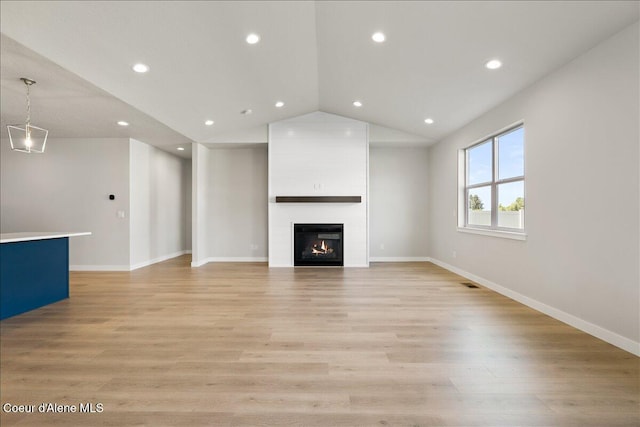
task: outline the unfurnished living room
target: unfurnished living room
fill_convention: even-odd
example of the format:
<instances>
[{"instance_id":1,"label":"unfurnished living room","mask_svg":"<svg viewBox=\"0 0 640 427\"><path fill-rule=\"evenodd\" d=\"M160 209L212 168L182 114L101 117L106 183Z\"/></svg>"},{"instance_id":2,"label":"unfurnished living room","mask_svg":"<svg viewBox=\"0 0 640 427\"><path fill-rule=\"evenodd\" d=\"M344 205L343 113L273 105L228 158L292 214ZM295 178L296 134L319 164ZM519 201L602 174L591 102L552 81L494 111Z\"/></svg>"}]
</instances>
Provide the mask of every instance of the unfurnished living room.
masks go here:
<instances>
[{"instance_id":1,"label":"unfurnished living room","mask_svg":"<svg viewBox=\"0 0 640 427\"><path fill-rule=\"evenodd\" d=\"M0 425L5 426L453 426L640 427L640 2L628 1L0 1L0 6L1 111L0 166Z\"/></svg>"}]
</instances>

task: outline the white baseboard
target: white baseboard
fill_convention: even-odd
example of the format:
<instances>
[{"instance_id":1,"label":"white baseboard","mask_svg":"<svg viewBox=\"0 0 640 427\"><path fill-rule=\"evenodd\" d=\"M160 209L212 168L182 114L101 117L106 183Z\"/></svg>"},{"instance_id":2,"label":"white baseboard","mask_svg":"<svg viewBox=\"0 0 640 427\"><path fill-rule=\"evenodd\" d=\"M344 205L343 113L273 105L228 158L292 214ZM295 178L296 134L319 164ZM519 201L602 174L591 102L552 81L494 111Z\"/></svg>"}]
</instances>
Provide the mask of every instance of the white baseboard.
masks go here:
<instances>
[{"instance_id":1,"label":"white baseboard","mask_svg":"<svg viewBox=\"0 0 640 427\"><path fill-rule=\"evenodd\" d=\"M130 267L127 265L69 265L69 271L106 271L104 272L113 271L124 271L126 272L130 271Z\"/></svg>"},{"instance_id":2,"label":"white baseboard","mask_svg":"<svg viewBox=\"0 0 640 427\"><path fill-rule=\"evenodd\" d=\"M157 263L161 262L181 256L186 254L188 252L184 250L165 255L140 263L131 266L130 269L131 271L151 265Z\"/></svg>"},{"instance_id":3,"label":"white baseboard","mask_svg":"<svg viewBox=\"0 0 640 427\"><path fill-rule=\"evenodd\" d=\"M237 263L250 262L267 262L269 258L265 257L212 257L208 258L208 262L228 262L232 263L237 262Z\"/></svg>"},{"instance_id":4,"label":"white baseboard","mask_svg":"<svg viewBox=\"0 0 640 427\"><path fill-rule=\"evenodd\" d=\"M370 257L369 260L371 262L426 262L430 261L430 257Z\"/></svg>"},{"instance_id":5,"label":"white baseboard","mask_svg":"<svg viewBox=\"0 0 640 427\"><path fill-rule=\"evenodd\" d=\"M431 258L431 262L443 268L480 284L494 291L567 324L635 355L640 357L640 343L622 336L616 333L541 302L531 298L459 268L448 264L439 260Z\"/></svg>"},{"instance_id":6,"label":"white baseboard","mask_svg":"<svg viewBox=\"0 0 640 427\"><path fill-rule=\"evenodd\" d=\"M238 263L261 262L267 262L269 258L265 257L209 257L204 259L197 262L192 262L191 265L193 267L199 267L205 264L212 262L219 262Z\"/></svg>"},{"instance_id":7,"label":"white baseboard","mask_svg":"<svg viewBox=\"0 0 640 427\"><path fill-rule=\"evenodd\" d=\"M157 263L165 261L192 252L190 251L179 251L174 253L155 258L144 262L129 266L130 265L69 265L69 271L131 271Z\"/></svg>"},{"instance_id":8,"label":"white baseboard","mask_svg":"<svg viewBox=\"0 0 640 427\"><path fill-rule=\"evenodd\" d=\"M209 259L205 259L196 262L192 261L191 263L191 267L199 267L209 262Z\"/></svg>"}]
</instances>

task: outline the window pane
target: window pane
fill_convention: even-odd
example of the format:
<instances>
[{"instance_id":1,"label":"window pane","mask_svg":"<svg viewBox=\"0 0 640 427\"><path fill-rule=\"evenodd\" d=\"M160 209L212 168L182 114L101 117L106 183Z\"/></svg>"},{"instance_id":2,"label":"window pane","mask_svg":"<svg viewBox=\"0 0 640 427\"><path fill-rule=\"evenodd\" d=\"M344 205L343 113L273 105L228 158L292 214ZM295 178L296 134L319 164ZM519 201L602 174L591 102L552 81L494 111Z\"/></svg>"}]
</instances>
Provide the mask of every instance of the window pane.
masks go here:
<instances>
[{"instance_id":1,"label":"window pane","mask_svg":"<svg viewBox=\"0 0 640 427\"><path fill-rule=\"evenodd\" d=\"M492 146L491 141L488 141L479 145L467 150L468 160L468 185L479 184L479 183L490 182L492 179Z\"/></svg>"},{"instance_id":2,"label":"window pane","mask_svg":"<svg viewBox=\"0 0 640 427\"><path fill-rule=\"evenodd\" d=\"M490 185L485 187L481 187L468 190L467 196L468 198L468 225L476 225L491 226L491 208L492 204L491 191Z\"/></svg>"},{"instance_id":3,"label":"window pane","mask_svg":"<svg viewBox=\"0 0 640 427\"><path fill-rule=\"evenodd\" d=\"M502 180L507 178L524 176L524 129L521 127L512 131L497 138L498 144L498 179Z\"/></svg>"},{"instance_id":4,"label":"window pane","mask_svg":"<svg viewBox=\"0 0 640 427\"><path fill-rule=\"evenodd\" d=\"M517 181L498 185L498 226L501 227L524 229L524 181Z\"/></svg>"}]
</instances>

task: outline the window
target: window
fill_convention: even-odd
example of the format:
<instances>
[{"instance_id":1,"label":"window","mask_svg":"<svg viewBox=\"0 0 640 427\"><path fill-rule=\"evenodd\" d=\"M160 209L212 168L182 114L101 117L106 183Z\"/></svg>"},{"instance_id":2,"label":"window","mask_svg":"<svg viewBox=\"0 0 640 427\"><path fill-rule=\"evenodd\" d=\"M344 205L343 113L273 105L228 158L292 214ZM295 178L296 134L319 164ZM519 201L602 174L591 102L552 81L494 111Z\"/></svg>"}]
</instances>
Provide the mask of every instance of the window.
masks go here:
<instances>
[{"instance_id":1,"label":"window","mask_svg":"<svg viewBox=\"0 0 640 427\"><path fill-rule=\"evenodd\" d=\"M525 217L524 128L521 124L490 137L464 150L464 187L464 195L464 228L471 229L490 230L523 233Z\"/></svg>"}]
</instances>

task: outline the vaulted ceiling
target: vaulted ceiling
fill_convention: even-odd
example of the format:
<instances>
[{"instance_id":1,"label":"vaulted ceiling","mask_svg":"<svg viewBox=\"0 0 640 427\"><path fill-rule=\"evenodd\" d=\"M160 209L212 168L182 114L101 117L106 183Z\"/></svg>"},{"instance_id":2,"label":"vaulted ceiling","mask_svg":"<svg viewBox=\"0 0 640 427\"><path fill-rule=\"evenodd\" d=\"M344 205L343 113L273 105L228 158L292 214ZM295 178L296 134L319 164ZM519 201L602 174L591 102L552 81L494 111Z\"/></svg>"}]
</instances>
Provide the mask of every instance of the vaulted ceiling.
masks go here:
<instances>
[{"instance_id":1,"label":"vaulted ceiling","mask_svg":"<svg viewBox=\"0 0 640 427\"><path fill-rule=\"evenodd\" d=\"M24 115L24 86L17 78L29 77L39 82L33 89L34 121L50 128L53 137L100 137L131 136L165 148L191 141L207 143L266 142L266 123L319 110L373 123L380 140L433 143L640 18L638 1L439 2L435 1L390 2L376 1L186 2L127 1L105 2L16 2L3 0L0 4L2 55L2 123L21 122ZM505 64L499 70L487 70L484 63L496 57ZM132 66L141 61L151 68L145 75L132 72ZM375 43L370 36L378 30L387 35L384 43ZM260 42L251 46L244 40L249 33L259 34ZM121 129L114 122L127 120L131 126ZM203 124L208 118L215 121L213 127ZM430 126L423 121L430 116L435 121ZM361 107L353 106L355 99L363 102ZM285 103L281 108L274 107L277 100ZM253 114L240 114L250 108Z\"/></svg>"}]
</instances>

